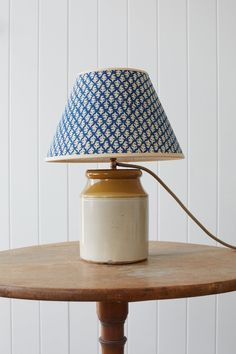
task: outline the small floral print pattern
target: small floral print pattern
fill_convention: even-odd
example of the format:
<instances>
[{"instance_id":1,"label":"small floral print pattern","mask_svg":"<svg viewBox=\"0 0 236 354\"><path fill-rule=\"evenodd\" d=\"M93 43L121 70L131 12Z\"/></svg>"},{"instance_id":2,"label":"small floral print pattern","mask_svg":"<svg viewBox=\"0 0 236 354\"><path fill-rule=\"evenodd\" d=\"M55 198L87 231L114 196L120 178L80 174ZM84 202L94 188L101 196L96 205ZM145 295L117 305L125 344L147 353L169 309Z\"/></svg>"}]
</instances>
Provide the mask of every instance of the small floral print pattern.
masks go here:
<instances>
[{"instance_id":1,"label":"small floral print pattern","mask_svg":"<svg viewBox=\"0 0 236 354\"><path fill-rule=\"evenodd\" d=\"M77 79L58 126L47 157L52 157L69 155L131 153L182 153L181 149L149 77L147 73L140 71L135 71L130 69L110 70L98 71L80 74Z\"/></svg>"}]
</instances>

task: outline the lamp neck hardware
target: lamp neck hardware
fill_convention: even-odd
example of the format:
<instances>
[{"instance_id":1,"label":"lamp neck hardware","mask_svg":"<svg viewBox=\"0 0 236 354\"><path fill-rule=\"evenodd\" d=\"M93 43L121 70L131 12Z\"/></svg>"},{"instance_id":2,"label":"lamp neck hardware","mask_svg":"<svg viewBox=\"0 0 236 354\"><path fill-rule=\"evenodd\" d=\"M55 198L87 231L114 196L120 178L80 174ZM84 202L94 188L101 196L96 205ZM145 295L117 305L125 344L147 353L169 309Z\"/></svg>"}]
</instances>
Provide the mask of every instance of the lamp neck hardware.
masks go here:
<instances>
[{"instance_id":1,"label":"lamp neck hardware","mask_svg":"<svg viewBox=\"0 0 236 354\"><path fill-rule=\"evenodd\" d=\"M110 164L111 169L117 169L117 159L115 158L111 158L110 160L111 164L111 166Z\"/></svg>"}]
</instances>

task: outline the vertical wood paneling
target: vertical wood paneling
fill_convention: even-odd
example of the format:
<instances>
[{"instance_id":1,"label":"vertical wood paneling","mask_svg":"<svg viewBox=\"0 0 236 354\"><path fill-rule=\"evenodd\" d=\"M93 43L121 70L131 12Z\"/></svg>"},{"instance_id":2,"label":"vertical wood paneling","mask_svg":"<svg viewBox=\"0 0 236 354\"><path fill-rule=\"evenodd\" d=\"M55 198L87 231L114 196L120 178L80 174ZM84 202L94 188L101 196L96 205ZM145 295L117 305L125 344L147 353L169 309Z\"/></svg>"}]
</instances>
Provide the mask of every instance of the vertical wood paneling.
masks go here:
<instances>
[{"instance_id":1,"label":"vertical wood paneling","mask_svg":"<svg viewBox=\"0 0 236 354\"><path fill-rule=\"evenodd\" d=\"M159 303L158 311L159 317L158 326L157 349L157 354L169 354L176 353L180 354L185 353L186 345L186 300L180 299L176 300L166 300Z\"/></svg>"},{"instance_id":2,"label":"vertical wood paneling","mask_svg":"<svg viewBox=\"0 0 236 354\"><path fill-rule=\"evenodd\" d=\"M188 11L189 19L189 120L189 185L190 189L189 200L189 208L214 232L216 232L217 182L217 133L216 68L217 59L216 56L216 4L215 0L199 1L189 0L189 7ZM205 351L210 354L215 353L215 297L189 299L188 328L188 353L193 354ZM202 243L213 244L213 242L195 226L191 221L189 224L189 241L196 243Z\"/></svg>"},{"instance_id":3,"label":"vertical wood paneling","mask_svg":"<svg viewBox=\"0 0 236 354\"><path fill-rule=\"evenodd\" d=\"M127 60L127 17L126 13L127 7L127 0L100 0L98 10L99 21L98 34L98 63L99 67L113 67L126 66Z\"/></svg>"},{"instance_id":4,"label":"vertical wood paneling","mask_svg":"<svg viewBox=\"0 0 236 354\"><path fill-rule=\"evenodd\" d=\"M80 302L82 303L70 303L70 354L78 354L78 352L82 352L84 354L88 354L92 353L96 354L98 350L98 322L96 314L96 306L95 302L89 303Z\"/></svg>"},{"instance_id":5,"label":"vertical wood paneling","mask_svg":"<svg viewBox=\"0 0 236 354\"><path fill-rule=\"evenodd\" d=\"M234 232L236 224L235 214L236 206L235 172L232 155L236 148L236 142L234 132L236 128L235 114L236 108L235 94L236 88L236 71L235 67L236 53L235 37L236 29L236 2L232 0L219 1L218 15L219 37L218 45L219 57L218 61L219 89L218 97L219 105L219 192L219 233L223 238L229 242L235 243L235 237Z\"/></svg>"},{"instance_id":6,"label":"vertical wood paneling","mask_svg":"<svg viewBox=\"0 0 236 354\"><path fill-rule=\"evenodd\" d=\"M66 0L60 1L52 1L40 0L39 13L40 18L39 49L39 143L40 183L39 187L40 191L40 242L43 243L65 241L67 237L67 171L65 163L56 165L44 162L46 155L57 125L65 105L67 94L67 4Z\"/></svg>"},{"instance_id":7,"label":"vertical wood paneling","mask_svg":"<svg viewBox=\"0 0 236 354\"><path fill-rule=\"evenodd\" d=\"M44 159L70 90L78 72L98 67L123 66L137 67L147 70L159 94L161 101L186 157L184 161L160 162L158 170L159 174L201 220L214 232L218 231L221 237L233 244L234 216L236 194L234 186L235 176L233 162L235 120L236 56L235 36L236 30L236 5L234 0L145 0L59 0L1 0L0 5L0 112L1 119L0 148L2 153L0 173L0 248L17 247L31 244L78 240L80 236L80 220L79 195L85 183L85 171L89 168L96 168L97 164L52 165L44 163ZM236 351L234 335L236 295L232 294L220 295L217 306L213 296L188 300L187 313L185 300L160 301L157 309L156 301L130 304L130 314L126 332L128 336L127 352L136 354L145 352L163 354L182 353L232 354ZM42 302L36 302L0 299L0 353L9 354L69 354L97 352L98 323L94 303L64 303ZM150 197L150 239L186 241L188 232L189 242L212 243L184 214L175 203L156 183L151 177L143 175L142 182ZM157 163L146 163L152 170L157 171ZM105 168L108 164L99 164L99 168Z\"/></svg>"},{"instance_id":8,"label":"vertical wood paneling","mask_svg":"<svg viewBox=\"0 0 236 354\"><path fill-rule=\"evenodd\" d=\"M88 70L96 69L97 65L97 0L82 1L69 0L69 14L68 53L68 85L69 93L75 81L76 75L80 72ZM97 353L98 345L98 323L96 313L96 308L94 303L77 303L69 303L70 325L70 354L77 354L82 347L83 354ZM69 178L69 194L68 199L69 203L68 207L69 223L69 240L80 240L80 194L85 185L86 181L85 173L87 169L97 168L95 164L71 164L68 166ZM88 18L86 14L89 14L89 26L87 26L88 22Z\"/></svg>"},{"instance_id":9,"label":"vertical wood paneling","mask_svg":"<svg viewBox=\"0 0 236 354\"><path fill-rule=\"evenodd\" d=\"M11 300L2 298L0 300L0 311L1 315L0 322L0 352L3 353L7 354L11 354L12 343L11 318Z\"/></svg>"},{"instance_id":10,"label":"vertical wood paneling","mask_svg":"<svg viewBox=\"0 0 236 354\"><path fill-rule=\"evenodd\" d=\"M10 42L10 23L9 0L0 1L0 53L1 51L0 60L0 98L1 96L0 105L1 128L0 131L0 150L2 153L2 158L0 172L0 196L1 194L0 203L0 212L1 218L0 229L2 237L0 239L0 246L1 250L6 249L9 247L9 198L9 123L9 79L9 66L10 54L9 50Z\"/></svg>"},{"instance_id":11,"label":"vertical wood paneling","mask_svg":"<svg viewBox=\"0 0 236 354\"><path fill-rule=\"evenodd\" d=\"M173 0L159 0L158 13L158 59L158 89L161 102L178 140L185 155L185 159L177 161L164 161L159 164L160 175L184 202L187 203L187 110L187 47L186 38L187 34L186 11L186 1L184 0L177 2ZM160 239L168 241L180 241L185 242L187 238L187 225L186 216L173 199L162 189L160 189L160 208L159 212L160 218L159 227Z\"/></svg>"},{"instance_id":12,"label":"vertical wood paneling","mask_svg":"<svg viewBox=\"0 0 236 354\"><path fill-rule=\"evenodd\" d=\"M37 1L25 0L21 1L11 0L11 33L10 84L10 161L11 183L10 187L11 191L11 246L16 247L36 244L38 240L38 209L37 186L37 41L38 35L37 20L38 16L37 7ZM23 16L27 7L28 17Z\"/></svg>"},{"instance_id":13,"label":"vertical wood paneling","mask_svg":"<svg viewBox=\"0 0 236 354\"><path fill-rule=\"evenodd\" d=\"M38 204L37 181L37 64L38 12L37 1L22 0L21 2L12 0L10 9L11 13L10 34L11 32L10 49L11 56L10 59L10 207L11 229L11 246L16 247L37 244L38 240ZM12 353L19 354L23 352L39 353L39 349L38 345L39 341L38 303L36 302L14 300L12 303ZM28 16L24 16L26 7Z\"/></svg>"},{"instance_id":14,"label":"vertical wood paneling","mask_svg":"<svg viewBox=\"0 0 236 354\"><path fill-rule=\"evenodd\" d=\"M159 167L159 171L160 175L177 194L183 202L187 203L187 107L187 40L186 1L182 0L177 2L173 0L159 0L158 5L158 88L160 99L185 155L185 160L160 162ZM158 311L159 315L158 328L158 354L185 353L186 343L186 300L179 300L173 301L169 301L159 302ZM185 242L187 239L187 221L186 216L172 198L160 186L159 195L159 239L169 241L180 241Z\"/></svg>"},{"instance_id":15,"label":"vertical wood paneling","mask_svg":"<svg viewBox=\"0 0 236 354\"><path fill-rule=\"evenodd\" d=\"M148 72L154 85L156 86L157 62L157 49L156 26L156 0L150 0L146 1L138 0L128 0L128 67L141 68ZM156 311L157 305L155 301L150 301L143 303L130 303L130 310L128 328L129 341L128 342L128 350L129 354L135 353L136 354L147 352L151 354L156 352L156 340L157 322ZM157 185L153 179L148 175L145 172L142 177L142 185L149 195L149 238L154 240L157 239ZM157 172L157 162L145 163L143 165Z\"/></svg>"},{"instance_id":16,"label":"vertical wood paneling","mask_svg":"<svg viewBox=\"0 0 236 354\"><path fill-rule=\"evenodd\" d=\"M32 301L21 300L17 300L13 299L12 302L12 354L30 353L35 354L39 354L40 350L39 341L40 341L39 334L39 309L38 302Z\"/></svg>"},{"instance_id":17,"label":"vertical wood paneling","mask_svg":"<svg viewBox=\"0 0 236 354\"><path fill-rule=\"evenodd\" d=\"M55 352L58 354L69 354L69 350L68 329L68 308L67 303L61 302L62 303L52 302L42 302L41 305L41 354L54 354Z\"/></svg>"},{"instance_id":18,"label":"vertical wood paneling","mask_svg":"<svg viewBox=\"0 0 236 354\"><path fill-rule=\"evenodd\" d=\"M235 94L236 90L236 68L235 70L236 54L235 36L236 30L236 2L232 0L218 0L218 51L219 55L218 62L219 87L218 94L219 122L218 139L219 137L219 182L219 235L229 242L236 243L235 239L236 217L235 219L236 201L236 192L235 185L236 171L234 165L233 154L236 148L236 142L234 132L236 128L235 114L236 108ZM236 304L236 293L232 293L219 296L218 311L217 351L217 354L234 354L236 345L235 336Z\"/></svg>"},{"instance_id":19,"label":"vertical wood paneling","mask_svg":"<svg viewBox=\"0 0 236 354\"><path fill-rule=\"evenodd\" d=\"M217 192L217 114L216 69L217 60L216 55L216 4L215 0L205 0L199 1L189 0L189 103L190 121L189 138L190 142L189 151L190 192L189 199L189 205L192 211L214 232L216 231L216 218L217 214L216 210ZM214 244L192 221L189 225L189 241L196 243L201 243ZM208 158L205 156L207 151Z\"/></svg>"},{"instance_id":20,"label":"vertical wood paneling","mask_svg":"<svg viewBox=\"0 0 236 354\"><path fill-rule=\"evenodd\" d=\"M234 354L236 345L235 332L236 307L235 304L236 300L236 296L235 292L233 293L223 294L218 296L218 324L217 329L216 352L218 354Z\"/></svg>"},{"instance_id":21,"label":"vertical wood paneling","mask_svg":"<svg viewBox=\"0 0 236 354\"><path fill-rule=\"evenodd\" d=\"M156 353L156 340L157 326L156 305L156 301L150 301L146 302L130 303L129 308L128 336L128 354L142 354L146 352L150 354Z\"/></svg>"},{"instance_id":22,"label":"vertical wood paneling","mask_svg":"<svg viewBox=\"0 0 236 354\"><path fill-rule=\"evenodd\" d=\"M9 224L9 151L9 82L9 65L10 53L9 49L10 37L10 23L9 0L0 1L0 79L0 115L1 119L0 140L0 150L2 154L0 173L0 196L1 194L0 203L0 232L1 236L0 241L0 248L1 250L9 248L10 225ZM11 300L1 298L0 301L0 353L11 354Z\"/></svg>"},{"instance_id":23,"label":"vertical wood paneling","mask_svg":"<svg viewBox=\"0 0 236 354\"><path fill-rule=\"evenodd\" d=\"M209 297L204 297L189 299L188 310L188 343L187 354L194 354L199 353L199 350L210 354L215 352L215 322L216 318L215 313L215 296Z\"/></svg>"},{"instance_id":24,"label":"vertical wood paneling","mask_svg":"<svg viewBox=\"0 0 236 354\"><path fill-rule=\"evenodd\" d=\"M56 165L45 163L45 157L66 101L67 93L67 0L58 1L54 0L52 1L40 0L39 6L40 26L39 41L40 39L39 54L39 135L40 183L39 187L40 193L40 243L67 241L67 169L66 165ZM59 354L64 354L68 353L68 305L65 303L59 303L41 302L41 354L52 354L56 352Z\"/></svg>"}]
</instances>

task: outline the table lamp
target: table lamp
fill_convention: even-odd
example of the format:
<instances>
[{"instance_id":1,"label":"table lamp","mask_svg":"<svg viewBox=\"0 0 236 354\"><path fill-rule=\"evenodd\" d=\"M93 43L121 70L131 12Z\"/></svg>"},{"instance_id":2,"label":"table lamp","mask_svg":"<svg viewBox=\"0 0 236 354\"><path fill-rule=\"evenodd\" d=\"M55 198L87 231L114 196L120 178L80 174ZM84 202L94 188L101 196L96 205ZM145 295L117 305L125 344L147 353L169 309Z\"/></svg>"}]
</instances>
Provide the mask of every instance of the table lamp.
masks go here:
<instances>
[{"instance_id":1,"label":"table lamp","mask_svg":"<svg viewBox=\"0 0 236 354\"><path fill-rule=\"evenodd\" d=\"M124 68L109 68L100 70L85 72L78 75L49 150L46 161L70 163L83 162L111 162L111 169L96 169L87 171L87 184L81 195L81 226L80 255L82 259L92 262L111 264L125 264L146 260L148 255L148 197L140 182L141 169L145 170L158 180L193 219L193 216L180 201L154 173L142 166L128 164L125 162L180 159L184 157L182 151L147 72L138 69ZM126 167L126 169L117 169L117 166Z\"/></svg>"}]
</instances>

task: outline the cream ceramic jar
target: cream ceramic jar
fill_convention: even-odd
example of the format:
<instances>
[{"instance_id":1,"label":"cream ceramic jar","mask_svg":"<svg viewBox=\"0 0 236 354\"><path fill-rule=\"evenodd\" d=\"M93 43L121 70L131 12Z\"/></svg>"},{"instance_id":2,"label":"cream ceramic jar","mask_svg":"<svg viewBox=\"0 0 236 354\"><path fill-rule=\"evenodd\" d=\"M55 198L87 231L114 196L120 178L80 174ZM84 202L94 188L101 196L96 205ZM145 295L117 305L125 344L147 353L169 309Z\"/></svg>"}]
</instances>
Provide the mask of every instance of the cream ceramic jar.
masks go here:
<instances>
[{"instance_id":1,"label":"cream ceramic jar","mask_svg":"<svg viewBox=\"0 0 236 354\"><path fill-rule=\"evenodd\" d=\"M140 181L141 171L133 169L111 169L107 170L88 170L86 173L88 180L87 184L81 195L82 218L81 222L82 228L82 233L80 254L83 259L94 262L103 263L129 263L146 260L148 252L148 197L141 185Z\"/></svg>"}]
</instances>

